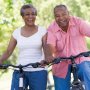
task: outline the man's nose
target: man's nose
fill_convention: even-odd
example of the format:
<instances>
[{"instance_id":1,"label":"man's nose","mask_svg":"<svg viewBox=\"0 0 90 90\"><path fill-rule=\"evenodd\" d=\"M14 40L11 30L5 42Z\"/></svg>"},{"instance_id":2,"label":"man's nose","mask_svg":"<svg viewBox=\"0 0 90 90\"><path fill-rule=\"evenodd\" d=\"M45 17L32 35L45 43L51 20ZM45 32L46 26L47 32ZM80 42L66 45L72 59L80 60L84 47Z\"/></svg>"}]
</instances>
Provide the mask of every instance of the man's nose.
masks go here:
<instances>
[{"instance_id":1,"label":"man's nose","mask_svg":"<svg viewBox=\"0 0 90 90\"><path fill-rule=\"evenodd\" d=\"M61 14L59 17L60 20L63 20L64 18Z\"/></svg>"}]
</instances>

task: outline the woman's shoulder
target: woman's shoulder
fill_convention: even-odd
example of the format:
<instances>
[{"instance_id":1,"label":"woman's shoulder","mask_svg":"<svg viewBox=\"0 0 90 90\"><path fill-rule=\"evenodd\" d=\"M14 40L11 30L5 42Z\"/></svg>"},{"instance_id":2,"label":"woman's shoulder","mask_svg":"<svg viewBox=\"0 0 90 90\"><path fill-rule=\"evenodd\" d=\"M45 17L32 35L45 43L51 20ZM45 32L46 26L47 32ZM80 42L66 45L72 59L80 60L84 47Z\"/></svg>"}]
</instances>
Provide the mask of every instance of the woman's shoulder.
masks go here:
<instances>
[{"instance_id":1,"label":"woman's shoulder","mask_svg":"<svg viewBox=\"0 0 90 90\"><path fill-rule=\"evenodd\" d=\"M17 38L20 34L20 32L21 28L18 28L14 30L12 34L12 35L16 40Z\"/></svg>"},{"instance_id":2,"label":"woman's shoulder","mask_svg":"<svg viewBox=\"0 0 90 90\"><path fill-rule=\"evenodd\" d=\"M12 32L15 33L19 33L21 29L21 27L20 27L16 29Z\"/></svg>"},{"instance_id":3,"label":"woman's shoulder","mask_svg":"<svg viewBox=\"0 0 90 90\"><path fill-rule=\"evenodd\" d=\"M43 26L38 26L38 29L39 33L45 34L47 31L45 27Z\"/></svg>"},{"instance_id":4,"label":"woman's shoulder","mask_svg":"<svg viewBox=\"0 0 90 90\"><path fill-rule=\"evenodd\" d=\"M38 26L38 30L45 30L47 29L43 26Z\"/></svg>"},{"instance_id":5,"label":"woman's shoulder","mask_svg":"<svg viewBox=\"0 0 90 90\"><path fill-rule=\"evenodd\" d=\"M43 26L38 26L38 30L41 32L46 32L48 30Z\"/></svg>"}]
</instances>

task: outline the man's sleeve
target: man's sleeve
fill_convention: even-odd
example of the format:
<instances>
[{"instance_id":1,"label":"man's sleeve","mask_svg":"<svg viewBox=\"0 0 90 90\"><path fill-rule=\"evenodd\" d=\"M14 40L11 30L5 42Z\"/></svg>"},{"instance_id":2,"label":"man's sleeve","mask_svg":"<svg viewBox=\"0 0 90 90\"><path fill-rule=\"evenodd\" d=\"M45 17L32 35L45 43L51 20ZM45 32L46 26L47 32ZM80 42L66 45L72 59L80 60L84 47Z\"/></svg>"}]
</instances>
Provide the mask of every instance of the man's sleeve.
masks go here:
<instances>
[{"instance_id":1,"label":"man's sleeve","mask_svg":"<svg viewBox=\"0 0 90 90\"><path fill-rule=\"evenodd\" d=\"M83 20L81 20L79 25L81 25L79 27L81 28L79 29L81 34L85 35L86 36L90 37L90 23L87 22Z\"/></svg>"}]
</instances>

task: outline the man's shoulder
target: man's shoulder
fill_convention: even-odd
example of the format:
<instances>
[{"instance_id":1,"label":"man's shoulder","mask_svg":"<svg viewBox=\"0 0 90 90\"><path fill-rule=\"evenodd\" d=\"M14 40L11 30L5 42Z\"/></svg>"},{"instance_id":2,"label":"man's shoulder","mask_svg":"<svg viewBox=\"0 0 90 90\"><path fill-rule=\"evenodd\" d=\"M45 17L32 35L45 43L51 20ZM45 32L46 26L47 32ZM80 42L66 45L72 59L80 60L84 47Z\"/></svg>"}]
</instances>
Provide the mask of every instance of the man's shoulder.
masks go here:
<instances>
[{"instance_id":1,"label":"man's shoulder","mask_svg":"<svg viewBox=\"0 0 90 90\"><path fill-rule=\"evenodd\" d=\"M80 17L74 16L70 16L70 19L73 20L82 20L82 18Z\"/></svg>"},{"instance_id":2,"label":"man's shoulder","mask_svg":"<svg viewBox=\"0 0 90 90\"><path fill-rule=\"evenodd\" d=\"M78 24L78 25L84 20L82 18L74 16L70 16L70 22L74 24Z\"/></svg>"}]
</instances>

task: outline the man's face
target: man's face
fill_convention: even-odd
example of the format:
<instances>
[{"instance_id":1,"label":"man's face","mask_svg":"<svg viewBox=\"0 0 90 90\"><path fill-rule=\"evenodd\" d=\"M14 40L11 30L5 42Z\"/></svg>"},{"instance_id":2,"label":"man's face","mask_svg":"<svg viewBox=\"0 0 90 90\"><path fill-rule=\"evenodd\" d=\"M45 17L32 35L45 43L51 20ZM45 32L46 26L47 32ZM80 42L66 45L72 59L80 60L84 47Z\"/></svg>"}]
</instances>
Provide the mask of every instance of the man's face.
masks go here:
<instances>
[{"instance_id":1,"label":"man's face","mask_svg":"<svg viewBox=\"0 0 90 90\"><path fill-rule=\"evenodd\" d=\"M55 8L54 12L54 16L56 21L59 26L59 27L63 28L68 26L69 20L69 14L68 10L64 7L58 7L56 8Z\"/></svg>"}]
</instances>

